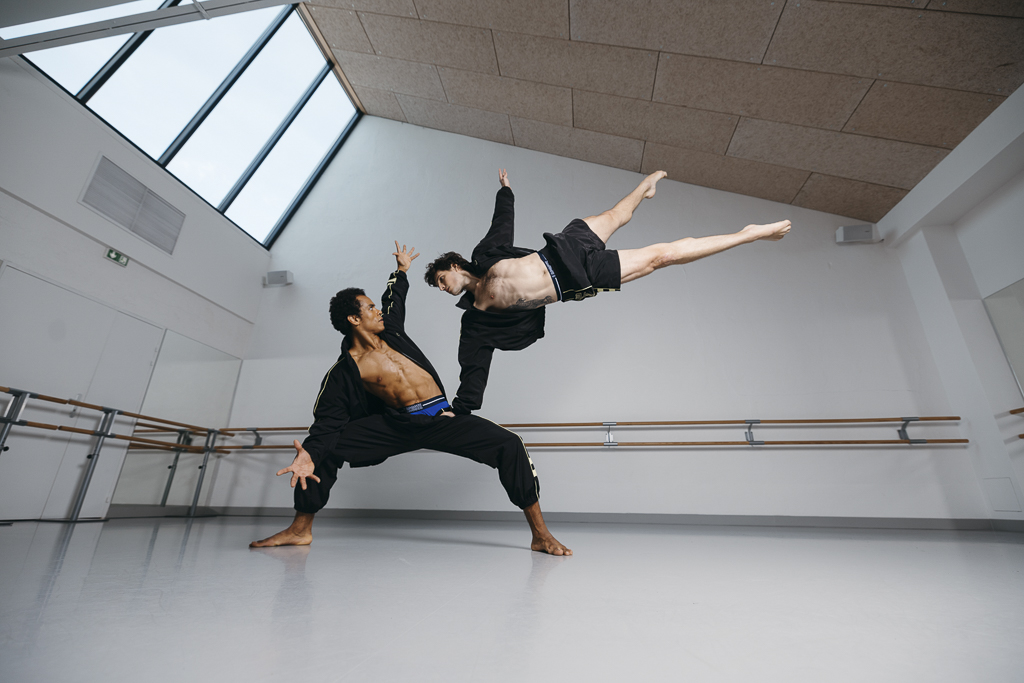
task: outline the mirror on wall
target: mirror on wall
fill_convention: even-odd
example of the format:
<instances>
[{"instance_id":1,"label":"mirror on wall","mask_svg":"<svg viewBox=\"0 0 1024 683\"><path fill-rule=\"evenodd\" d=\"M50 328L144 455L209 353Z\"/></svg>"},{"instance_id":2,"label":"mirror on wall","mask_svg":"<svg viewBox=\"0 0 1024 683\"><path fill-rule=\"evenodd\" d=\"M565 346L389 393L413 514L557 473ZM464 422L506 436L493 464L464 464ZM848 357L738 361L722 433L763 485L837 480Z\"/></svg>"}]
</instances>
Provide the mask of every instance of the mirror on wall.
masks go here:
<instances>
[{"instance_id":1,"label":"mirror on wall","mask_svg":"<svg viewBox=\"0 0 1024 683\"><path fill-rule=\"evenodd\" d=\"M167 329L164 337L141 410L142 414L208 428L226 427L241 366L240 359ZM201 453L184 452L177 456L174 451L142 448L133 443L126 456L112 501L112 505L176 506L191 505L203 457ZM135 432L136 436L174 442L180 434L174 432L155 432L140 419ZM210 471L204 479L204 497L211 490L215 472ZM194 433L191 437L193 445L203 446L204 436Z\"/></svg>"},{"instance_id":2,"label":"mirror on wall","mask_svg":"<svg viewBox=\"0 0 1024 683\"><path fill-rule=\"evenodd\" d=\"M1023 396L1022 380L1024 380L1024 278L984 299L984 303L1000 342Z\"/></svg>"}]
</instances>

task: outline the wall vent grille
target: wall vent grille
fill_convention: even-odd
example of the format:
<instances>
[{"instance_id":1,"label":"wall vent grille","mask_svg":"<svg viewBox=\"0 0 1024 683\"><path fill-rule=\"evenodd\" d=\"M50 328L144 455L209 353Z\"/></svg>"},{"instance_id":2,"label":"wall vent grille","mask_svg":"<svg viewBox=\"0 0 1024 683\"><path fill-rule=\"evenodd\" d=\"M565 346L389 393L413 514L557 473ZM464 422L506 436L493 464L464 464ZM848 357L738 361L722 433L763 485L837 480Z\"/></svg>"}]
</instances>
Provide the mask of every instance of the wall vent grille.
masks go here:
<instances>
[{"instance_id":1,"label":"wall vent grille","mask_svg":"<svg viewBox=\"0 0 1024 683\"><path fill-rule=\"evenodd\" d=\"M155 194L144 185L105 157L102 157L82 198L83 202L114 222L124 227L169 254L173 253L185 217L183 213Z\"/></svg>"}]
</instances>

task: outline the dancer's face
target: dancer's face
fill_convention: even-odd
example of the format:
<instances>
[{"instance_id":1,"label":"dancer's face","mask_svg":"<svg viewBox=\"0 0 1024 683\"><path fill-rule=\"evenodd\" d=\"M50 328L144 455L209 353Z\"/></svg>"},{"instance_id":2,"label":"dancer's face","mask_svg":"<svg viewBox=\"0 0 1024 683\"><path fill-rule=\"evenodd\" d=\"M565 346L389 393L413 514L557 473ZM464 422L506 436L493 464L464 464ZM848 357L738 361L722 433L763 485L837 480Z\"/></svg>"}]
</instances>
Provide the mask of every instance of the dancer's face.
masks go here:
<instances>
[{"instance_id":1,"label":"dancer's face","mask_svg":"<svg viewBox=\"0 0 1024 683\"><path fill-rule=\"evenodd\" d=\"M468 278L467 273L456 265L449 270L445 271L439 271L437 275L437 285L440 290L456 296L462 294L465 289L468 282Z\"/></svg>"},{"instance_id":2,"label":"dancer's face","mask_svg":"<svg viewBox=\"0 0 1024 683\"><path fill-rule=\"evenodd\" d=\"M374 334L378 334L384 331L383 314L368 297L361 295L356 298L360 305L360 311L358 324L361 329Z\"/></svg>"}]
</instances>

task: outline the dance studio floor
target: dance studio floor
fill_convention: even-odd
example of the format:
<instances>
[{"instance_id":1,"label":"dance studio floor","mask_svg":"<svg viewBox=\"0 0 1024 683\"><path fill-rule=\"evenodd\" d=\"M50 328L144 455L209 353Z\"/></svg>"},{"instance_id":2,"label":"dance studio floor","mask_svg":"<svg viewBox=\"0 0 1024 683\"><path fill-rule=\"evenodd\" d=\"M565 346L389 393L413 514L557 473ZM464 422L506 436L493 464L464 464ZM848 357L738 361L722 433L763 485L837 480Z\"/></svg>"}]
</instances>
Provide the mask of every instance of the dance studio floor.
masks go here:
<instances>
[{"instance_id":1,"label":"dance studio floor","mask_svg":"<svg viewBox=\"0 0 1024 683\"><path fill-rule=\"evenodd\" d=\"M0 682L325 681L377 682L580 681L986 681L1024 681L1024 533L900 531L608 524L553 524L553 533L576 552L574 557L556 558L529 552L526 523L405 520L317 520L313 547L249 550L246 543L284 527L287 518L127 519L72 525L29 522L0 527Z\"/></svg>"}]
</instances>

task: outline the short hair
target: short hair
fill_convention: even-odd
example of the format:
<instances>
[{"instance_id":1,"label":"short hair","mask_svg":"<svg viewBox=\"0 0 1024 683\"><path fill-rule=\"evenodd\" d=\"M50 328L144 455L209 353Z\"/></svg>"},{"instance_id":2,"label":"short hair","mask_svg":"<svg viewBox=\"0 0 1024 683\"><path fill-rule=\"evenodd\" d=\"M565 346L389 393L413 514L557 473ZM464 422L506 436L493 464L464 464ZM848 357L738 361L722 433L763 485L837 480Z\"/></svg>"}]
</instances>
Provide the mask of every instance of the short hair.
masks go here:
<instances>
[{"instance_id":1,"label":"short hair","mask_svg":"<svg viewBox=\"0 0 1024 683\"><path fill-rule=\"evenodd\" d=\"M424 277L427 284L437 288L436 276L439 271L449 271L454 265L458 265L462 270L467 270L471 263L456 252L447 252L440 256L428 265Z\"/></svg>"},{"instance_id":2,"label":"short hair","mask_svg":"<svg viewBox=\"0 0 1024 683\"><path fill-rule=\"evenodd\" d=\"M348 335L352 329L351 325L347 318L351 315L359 316L361 312L360 303L356 297L366 295L363 289L353 287L341 290L330 300L330 319L333 327L344 335Z\"/></svg>"}]
</instances>

